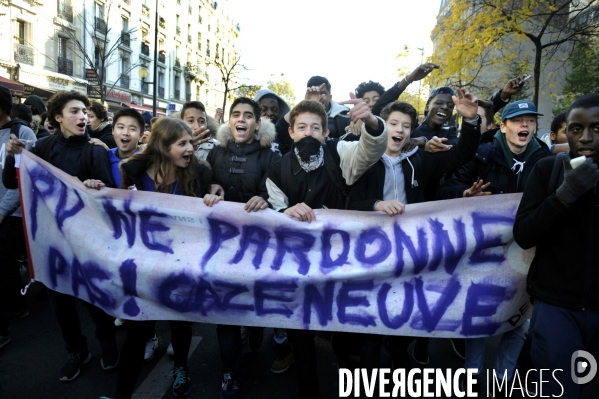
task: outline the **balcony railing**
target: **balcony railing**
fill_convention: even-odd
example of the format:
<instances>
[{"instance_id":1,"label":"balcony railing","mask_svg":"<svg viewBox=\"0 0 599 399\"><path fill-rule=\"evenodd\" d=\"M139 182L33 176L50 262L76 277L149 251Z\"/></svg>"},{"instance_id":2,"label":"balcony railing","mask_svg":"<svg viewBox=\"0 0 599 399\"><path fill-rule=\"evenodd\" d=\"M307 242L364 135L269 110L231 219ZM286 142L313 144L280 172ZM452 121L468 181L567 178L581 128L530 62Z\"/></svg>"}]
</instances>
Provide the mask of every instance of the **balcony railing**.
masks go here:
<instances>
[{"instance_id":1,"label":"balcony railing","mask_svg":"<svg viewBox=\"0 0 599 399\"><path fill-rule=\"evenodd\" d=\"M202 44L199 40L198 42L198 51L201 51L202 49Z\"/></svg>"},{"instance_id":2,"label":"balcony railing","mask_svg":"<svg viewBox=\"0 0 599 399\"><path fill-rule=\"evenodd\" d=\"M34 51L33 47L25 45L19 43L15 43L14 53L15 52L14 56L15 62L23 63L31 65L34 65Z\"/></svg>"},{"instance_id":3,"label":"balcony railing","mask_svg":"<svg viewBox=\"0 0 599 399\"><path fill-rule=\"evenodd\" d=\"M159 53L158 56L158 61L164 64L165 63L165 59L166 57L165 53Z\"/></svg>"},{"instance_id":4,"label":"balcony railing","mask_svg":"<svg viewBox=\"0 0 599 399\"><path fill-rule=\"evenodd\" d=\"M148 44L146 43L142 43L141 46L141 53L144 55L149 56L150 54L150 48Z\"/></svg>"},{"instance_id":5,"label":"balcony railing","mask_svg":"<svg viewBox=\"0 0 599 399\"><path fill-rule=\"evenodd\" d=\"M142 4L142 16L149 18L150 16L150 12L149 7L144 4Z\"/></svg>"},{"instance_id":6,"label":"balcony railing","mask_svg":"<svg viewBox=\"0 0 599 399\"><path fill-rule=\"evenodd\" d=\"M149 85L145 83L144 84L144 80L141 80L141 92L145 94L149 94Z\"/></svg>"},{"instance_id":7,"label":"balcony railing","mask_svg":"<svg viewBox=\"0 0 599 399\"><path fill-rule=\"evenodd\" d=\"M123 88L127 88L127 90L130 86L130 76L126 75L122 75L120 79L120 87Z\"/></svg>"},{"instance_id":8,"label":"balcony railing","mask_svg":"<svg viewBox=\"0 0 599 399\"><path fill-rule=\"evenodd\" d=\"M181 29L178 25L176 28L176 34L179 35L181 34Z\"/></svg>"},{"instance_id":9,"label":"balcony railing","mask_svg":"<svg viewBox=\"0 0 599 399\"><path fill-rule=\"evenodd\" d=\"M71 23L73 23L74 19L73 18L73 7L63 2L58 2L58 16L63 19Z\"/></svg>"},{"instance_id":10,"label":"balcony railing","mask_svg":"<svg viewBox=\"0 0 599 399\"><path fill-rule=\"evenodd\" d=\"M96 17L95 20L95 29L98 33L106 35L107 33L107 28L105 20L101 18Z\"/></svg>"},{"instance_id":11,"label":"balcony railing","mask_svg":"<svg viewBox=\"0 0 599 399\"><path fill-rule=\"evenodd\" d=\"M130 33L128 32L123 32L125 31L121 32L121 45L126 47L130 47Z\"/></svg>"},{"instance_id":12,"label":"balcony railing","mask_svg":"<svg viewBox=\"0 0 599 399\"><path fill-rule=\"evenodd\" d=\"M165 98L165 88L163 87L158 87L157 92L158 92L158 96L161 98Z\"/></svg>"},{"instance_id":13,"label":"balcony railing","mask_svg":"<svg viewBox=\"0 0 599 399\"><path fill-rule=\"evenodd\" d=\"M175 99L180 99L180 89L175 89L174 91L174 95Z\"/></svg>"},{"instance_id":14,"label":"balcony railing","mask_svg":"<svg viewBox=\"0 0 599 399\"><path fill-rule=\"evenodd\" d=\"M72 76L73 72L73 61L64 57L58 57L58 72L64 74Z\"/></svg>"}]
</instances>

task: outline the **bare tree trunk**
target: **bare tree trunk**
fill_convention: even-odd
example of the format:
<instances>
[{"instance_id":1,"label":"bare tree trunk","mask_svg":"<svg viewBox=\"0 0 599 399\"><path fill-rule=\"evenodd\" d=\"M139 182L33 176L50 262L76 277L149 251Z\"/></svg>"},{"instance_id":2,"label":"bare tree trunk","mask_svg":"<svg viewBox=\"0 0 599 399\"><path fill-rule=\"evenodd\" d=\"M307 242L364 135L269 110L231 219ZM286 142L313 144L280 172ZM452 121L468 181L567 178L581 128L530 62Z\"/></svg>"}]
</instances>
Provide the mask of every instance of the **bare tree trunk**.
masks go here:
<instances>
[{"instance_id":1,"label":"bare tree trunk","mask_svg":"<svg viewBox=\"0 0 599 399\"><path fill-rule=\"evenodd\" d=\"M538 109L539 96L540 88L540 79L542 56L542 50L540 43L535 43L535 54L533 78L534 78L533 102Z\"/></svg>"}]
</instances>

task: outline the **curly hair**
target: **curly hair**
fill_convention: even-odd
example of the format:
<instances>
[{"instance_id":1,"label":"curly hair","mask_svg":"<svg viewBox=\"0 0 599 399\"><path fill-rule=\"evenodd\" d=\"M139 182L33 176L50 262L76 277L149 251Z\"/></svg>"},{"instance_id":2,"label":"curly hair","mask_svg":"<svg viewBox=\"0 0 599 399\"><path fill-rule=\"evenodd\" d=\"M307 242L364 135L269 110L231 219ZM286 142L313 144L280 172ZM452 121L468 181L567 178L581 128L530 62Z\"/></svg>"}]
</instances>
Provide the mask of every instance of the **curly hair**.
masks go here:
<instances>
[{"instance_id":1,"label":"curly hair","mask_svg":"<svg viewBox=\"0 0 599 399\"><path fill-rule=\"evenodd\" d=\"M194 166L198 161L192 151L190 165L185 168L176 167L173 163L171 156L169 152L172 145L186 134L191 137L192 131L181 119L167 118L161 118L153 124L147 144L143 152L135 154L123 162L140 161L149 167L154 165L154 174L153 178L155 182L163 181L171 175L173 168L176 168L175 174L176 180L179 184L185 196L195 196L195 190L196 178ZM121 167L122 181L121 188L126 188L132 185L133 181ZM156 187L157 192L168 193L168 184L161 184Z\"/></svg>"},{"instance_id":2,"label":"curly hair","mask_svg":"<svg viewBox=\"0 0 599 399\"><path fill-rule=\"evenodd\" d=\"M90 102L88 97L76 91L59 91L52 96L48 101L47 116L49 120L49 124L56 129L60 129L60 124L56 121L55 116L58 115L63 115L62 113L67 103L72 100L77 100L82 102L86 107L90 107Z\"/></svg>"},{"instance_id":3,"label":"curly hair","mask_svg":"<svg viewBox=\"0 0 599 399\"><path fill-rule=\"evenodd\" d=\"M311 113L317 115L321 118L323 133L328 127L328 118L323 106L320 102L312 100L303 100L294 107L291 111L289 117L290 121L289 122L291 128L293 129L295 120L297 116L303 113Z\"/></svg>"},{"instance_id":4,"label":"curly hair","mask_svg":"<svg viewBox=\"0 0 599 399\"><path fill-rule=\"evenodd\" d=\"M90 107L89 106L89 111L93 112L98 119L103 122L107 120L108 118L108 113L104 105L99 102L95 101L92 101Z\"/></svg>"},{"instance_id":5,"label":"curly hair","mask_svg":"<svg viewBox=\"0 0 599 399\"><path fill-rule=\"evenodd\" d=\"M385 92L384 88L380 83L371 81L367 81L369 82L363 82L358 85L355 90L355 94L357 98L363 98L364 94L371 91L376 91L379 95L379 96L383 94Z\"/></svg>"}]
</instances>

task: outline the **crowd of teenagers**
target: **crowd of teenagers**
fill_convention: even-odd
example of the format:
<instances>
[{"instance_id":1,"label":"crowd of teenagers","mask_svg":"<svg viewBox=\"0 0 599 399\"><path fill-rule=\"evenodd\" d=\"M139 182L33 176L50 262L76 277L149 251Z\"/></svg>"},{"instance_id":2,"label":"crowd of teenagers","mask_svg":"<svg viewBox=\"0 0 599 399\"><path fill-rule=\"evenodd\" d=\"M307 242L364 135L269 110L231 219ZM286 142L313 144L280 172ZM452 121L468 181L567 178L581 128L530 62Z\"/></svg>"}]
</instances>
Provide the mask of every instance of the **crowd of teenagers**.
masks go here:
<instances>
[{"instance_id":1,"label":"crowd of teenagers","mask_svg":"<svg viewBox=\"0 0 599 399\"><path fill-rule=\"evenodd\" d=\"M46 105L35 95L16 107L9 91L0 86L0 142L5 149L0 194L0 349L10 343L9 323L28 314L21 290L23 283L19 268L24 240L14 156L26 148L58 168L80 179L88 189L118 188L133 189L202 198L205 205L216 207L221 200L243 203L246 212L264 212L268 208L309 224L316 219L313 209L344 209L384 213L401 219L406 204L464 197L523 193L513 229L515 240L523 249L537 247L527 278L527 289L534 307L531 319L501 336L496 354L495 373L513 380L517 364L527 369L569 369L572 353L582 349L599 358L599 176L599 93L577 98L567 112L554 117L548 137L537 137L538 116L542 116L531 101L510 101L525 85L525 75L511 80L485 100L477 99L464 88L438 87L431 91L422 119L412 105L401 100L402 91L440 66L424 63L387 90L373 81L361 83L348 101L333 102L329 80L315 75L308 80L305 99L292 108L272 90L260 90L253 99L242 97L235 99L227 112L228 122L221 124L222 110L213 119L200 101L185 102L180 113L158 119L127 107L110 116L104 106L77 92L57 92ZM95 334L101 345L100 363L103 369L118 368L117 384L110 398L131 398L145 362L151 360L158 343L154 321L118 320L84 301L96 326ZM359 367L371 370L381 367L381 349L389 353L393 368L409 368L412 360L421 365L429 364L428 338L337 332L332 334L332 347L339 367L349 367L352 356L359 359ZM270 370L274 373L284 373L294 363L300 398L320 398L313 331L274 329L273 342L279 353ZM242 348L245 341L255 351L263 342L264 328L217 324L216 328L222 363L221 398L239 398L243 381ZM61 381L73 381L92 357L80 327L75 298L50 289L46 290L66 344L67 362L57 371ZM170 320L171 340L168 352L174 356L172 394L178 397L189 395L192 387L187 361L192 335L192 322ZM599 393L599 378L583 386L574 383L567 372L567 379L543 381L543 395L577 398ZM464 366L483 372L484 338L450 340L456 354L464 360ZM122 348L117 347L115 327L125 325L128 334ZM569 160L586 155L581 165L573 169Z\"/></svg>"}]
</instances>

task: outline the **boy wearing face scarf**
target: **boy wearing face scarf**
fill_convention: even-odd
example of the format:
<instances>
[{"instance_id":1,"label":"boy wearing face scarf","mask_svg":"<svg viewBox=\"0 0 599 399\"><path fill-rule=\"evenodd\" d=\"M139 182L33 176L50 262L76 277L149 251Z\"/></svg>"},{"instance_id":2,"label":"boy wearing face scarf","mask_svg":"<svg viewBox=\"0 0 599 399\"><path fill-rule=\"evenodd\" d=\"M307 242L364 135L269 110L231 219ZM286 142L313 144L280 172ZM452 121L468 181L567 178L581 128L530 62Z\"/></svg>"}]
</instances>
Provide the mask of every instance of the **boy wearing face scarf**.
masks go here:
<instances>
[{"instance_id":1,"label":"boy wearing face scarf","mask_svg":"<svg viewBox=\"0 0 599 399\"><path fill-rule=\"evenodd\" d=\"M303 100L290 113L289 133L293 141L291 151L285 154L280 161L272 166L266 183L269 196L268 201L274 209L299 220L311 222L316 219L313 209L344 209L347 189L383 155L387 144L387 129L383 120L373 115L365 102L352 96L352 100L339 103L355 105L348 115L353 122L363 121L360 141L349 142L334 139L324 140L328 137L327 114L320 102L312 100ZM288 330L288 335L294 347L299 396L303 398L319 398L314 341L314 332L303 330Z\"/></svg>"}]
</instances>

